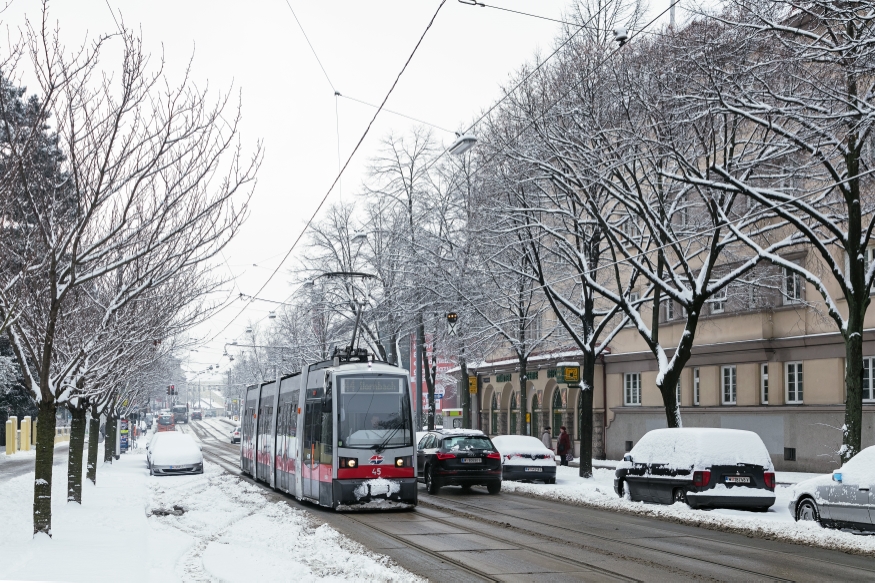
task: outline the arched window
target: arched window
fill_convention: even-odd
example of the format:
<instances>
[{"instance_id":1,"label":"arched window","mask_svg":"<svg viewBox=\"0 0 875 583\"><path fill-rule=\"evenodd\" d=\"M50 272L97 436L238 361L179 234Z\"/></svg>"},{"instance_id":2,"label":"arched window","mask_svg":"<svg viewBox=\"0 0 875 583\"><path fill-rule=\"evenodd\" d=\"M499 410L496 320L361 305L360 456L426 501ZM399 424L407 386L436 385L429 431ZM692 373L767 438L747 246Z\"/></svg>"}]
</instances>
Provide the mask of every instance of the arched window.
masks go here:
<instances>
[{"instance_id":1,"label":"arched window","mask_svg":"<svg viewBox=\"0 0 875 583\"><path fill-rule=\"evenodd\" d=\"M540 421L541 409L539 401L537 395L533 395L531 411L531 435L533 436L540 437L539 422Z\"/></svg>"},{"instance_id":2,"label":"arched window","mask_svg":"<svg viewBox=\"0 0 875 583\"><path fill-rule=\"evenodd\" d=\"M516 393L512 393L510 404L510 425L508 431L509 434L516 435L520 434L519 427L519 405Z\"/></svg>"},{"instance_id":3,"label":"arched window","mask_svg":"<svg viewBox=\"0 0 875 583\"><path fill-rule=\"evenodd\" d=\"M500 430L499 425L499 415L500 411L497 391L493 391L491 402L490 413L491 423L490 427L491 427L492 434L499 434Z\"/></svg>"},{"instance_id":4,"label":"arched window","mask_svg":"<svg viewBox=\"0 0 875 583\"><path fill-rule=\"evenodd\" d=\"M563 411L563 407L560 388L556 387L554 390L552 404L552 432L554 437L558 437L560 433L560 428L563 424L562 415Z\"/></svg>"}]
</instances>

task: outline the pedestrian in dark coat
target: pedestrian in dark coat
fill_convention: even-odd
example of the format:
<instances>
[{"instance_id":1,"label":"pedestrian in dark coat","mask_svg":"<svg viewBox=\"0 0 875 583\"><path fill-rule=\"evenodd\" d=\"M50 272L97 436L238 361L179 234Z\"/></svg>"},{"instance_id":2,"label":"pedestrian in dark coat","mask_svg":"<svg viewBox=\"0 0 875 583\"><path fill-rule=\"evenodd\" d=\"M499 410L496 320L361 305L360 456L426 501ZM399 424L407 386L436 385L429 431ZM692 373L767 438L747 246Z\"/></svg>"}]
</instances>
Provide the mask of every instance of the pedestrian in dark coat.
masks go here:
<instances>
[{"instance_id":1,"label":"pedestrian in dark coat","mask_svg":"<svg viewBox=\"0 0 875 583\"><path fill-rule=\"evenodd\" d=\"M561 432L557 442L556 454L560 456L560 464L563 466L568 466L571 459L573 459L573 449L570 438L568 434L565 425L559 428Z\"/></svg>"}]
</instances>

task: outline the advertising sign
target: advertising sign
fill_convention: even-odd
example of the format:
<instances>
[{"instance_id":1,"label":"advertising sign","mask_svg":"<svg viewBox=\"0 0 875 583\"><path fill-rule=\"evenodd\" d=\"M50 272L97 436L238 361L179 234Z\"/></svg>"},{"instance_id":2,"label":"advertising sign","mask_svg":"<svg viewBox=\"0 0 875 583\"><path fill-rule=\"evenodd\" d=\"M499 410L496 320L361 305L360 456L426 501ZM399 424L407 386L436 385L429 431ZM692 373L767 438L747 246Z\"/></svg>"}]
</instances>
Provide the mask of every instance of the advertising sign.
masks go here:
<instances>
[{"instance_id":1,"label":"advertising sign","mask_svg":"<svg viewBox=\"0 0 875 583\"><path fill-rule=\"evenodd\" d=\"M119 419L119 430L120 436L119 449L120 453L124 453L128 450L129 446L130 423L128 419Z\"/></svg>"}]
</instances>

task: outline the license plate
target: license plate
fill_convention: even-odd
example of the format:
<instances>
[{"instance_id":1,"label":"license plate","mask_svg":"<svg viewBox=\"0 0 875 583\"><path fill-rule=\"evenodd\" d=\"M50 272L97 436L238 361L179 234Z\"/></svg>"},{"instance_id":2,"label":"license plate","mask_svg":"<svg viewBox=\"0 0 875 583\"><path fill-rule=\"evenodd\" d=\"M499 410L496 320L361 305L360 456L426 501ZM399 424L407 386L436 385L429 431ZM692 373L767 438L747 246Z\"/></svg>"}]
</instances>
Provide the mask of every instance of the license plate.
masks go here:
<instances>
[{"instance_id":1,"label":"license plate","mask_svg":"<svg viewBox=\"0 0 875 583\"><path fill-rule=\"evenodd\" d=\"M462 463L482 463L482 458L462 458Z\"/></svg>"},{"instance_id":2,"label":"license plate","mask_svg":"<svg viewBox=\"0 0 875 583\"><path fill-rule=\"evenodd\" d=\"M542 472L542 468L540 467L526 467L525 470L527 472Z\"/></svg>"},{"instance_id":3,"label":"license plate","mask_svg":"<svg viewBox=\"0 0 875 583\"><path fill-rule=\"evenodd\" d=\"M741 476L725 476L725 483L750 483L750 478Z\"/></svg>"},{"instance_id":4,"label":"license plate","mask_svg":"<svg viewBox=\"0 0 875 583\"><path fill-rule=\"evenodd\" d=\"M380 486L370 485L370 495L381 495L389 493L389 484Z\"/></svg>"}]
</instances>

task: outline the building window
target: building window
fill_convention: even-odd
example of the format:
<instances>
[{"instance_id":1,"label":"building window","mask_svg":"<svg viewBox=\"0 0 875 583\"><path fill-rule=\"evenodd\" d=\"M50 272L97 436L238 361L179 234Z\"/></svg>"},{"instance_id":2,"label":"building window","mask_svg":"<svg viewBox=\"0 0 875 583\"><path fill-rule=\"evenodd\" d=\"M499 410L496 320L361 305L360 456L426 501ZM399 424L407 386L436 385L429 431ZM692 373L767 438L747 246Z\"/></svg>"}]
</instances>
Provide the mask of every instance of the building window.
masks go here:
<instances>
[{"instance_id":1,"label":"building window","mask_svg":"<svg viewBox=\"0 0 875 583\"><path fill-rule=\"evenodd\" d=\"M552 431L553 437L559 437L560 433L560 428L563 424L563 413L564 407L563 407L561 391L559 387L555 387L554 390L552 402Z\"/></svg>"},{"instance_id":2,"label":"building window","mask_svg":"<svg viewBox=\"0 0 875 583\"><path fill-rule=\"evenodd\" d=\"M700 401L700 369L697 367L693 369L693 376L694 398L694 405L699 407Z\"/></svg>"},{"instance_id":3,"label":"building window","mask_svg":"<svg viewBox=\"0 0 875 583\"><path fill-rule=\"evenodd\" d=\"M803 401L803 370L801 362L786 363L786 376L787 404L801 404Z\"/></svg>"},{"instance_id":4,"label":"building window","mask_svg":"<svg viewBox=\"0 0 875 583\"><path fill-rule=\"evenodd\" d=\"M632 309L640 311L640 307L641 306L637 305L640 299L640 293L632 290L629 294L629 303ZM632 327L636 325L634 321L630 319L626 325Z\"/></svg>"},{"instance_id":5,"label":"building window","mask_svg":"<svg viewBox=\"0 0 875 583\"><path fill-rule=\"evenodd\" d=\"M625 387L624 396L624 405L641 405L641 373L626 373L624 376L624 383Z\"/></svg>"},{"instance_id":6,"label":"building window","mask_svg":"<svg viewBox=\"0 0 875 583\"><path fill-rule=\"evenodd\" d=\"M633 441L625 441L625 448L624 448L627 453L631 451L633 447Z\"/></svg>"},{"instance_id":7,"label":"building window","mask_svg":"<svg viewBox=\"0 0 875 583\"><path fill-rule=\"evenodd\" d=\"M863 358L863 402L875 402L875 357Z\"/></svg>"},{"instance_id":8,"label":"building window","mask_svg":"<svg viewBox=\"0 0 875 583\"><path fill-rule=\"evenodd\" d=\"M497 393L493 392L491 403L491 426L492 434L497 435L500 433L499 422L499 416L500 410L499 406Z\"/></svg>"},{"instance_id":9,"label":"building window","mask_svg":"<svg viewBox=\"0 0 875 583\"><path fill-rule=\"evenodd\" d=\"M783 271L783 280L784 304L794 304L799 303L803 300L804 280L800 274L785 267Z\"/></svg>"},{"instance_id":10,"label":"building window","mask_svg":"<svg viewBox=\"0 0 875 583\"><path fill-rule=\"evenodd\" d=\"M769 364L761 364L761 404L769 404L769 391L768 370Z\"/></svg>"},{"instance_id":11,"label":"building window","mask_svg":"<svg viewBox=\"0 0 875 583\"><path fill-rule=\"evenodd\" d=\"M675 305L673 300L669 298L662 301L663 305L663 309L664 321L669 321L675 319Z\"/></svg>"},{"instance_id":12,"label":"building window","mask_svg":"<svg viewBox=\"0 0 875 583\"><path fill-rule=\"evenodd\" d=\"M796 448L790 448L784 447L784 461L796 461Z\"/></svg>"},{"instance_id":13,"label":"building window","mask_svg":"<svg viewBox=\"0 0 875 583\"><path fill-rule=\"evenodd\" d=\"M521 433L519 424L520 418L519 402L516 393L512 393L510 404L509 427L508 434L514 435L518 435Z\"/></svg>"},{"instance_id":14,"label":"building window","mask_svg":"<svg viewBox=\"0 0 875 583\"><path fill-rule=\"evenodd\" d=\"M724 288L712 295L710 302L710 308L711 314L719 314L724 313L726 305L727 295L727 288Z\"/></svg>"},{"instance_id":15,"label":"building window","mask_svg":"<svg viewBox=\"0 0 875 583\"><path fill-rule=\"evenodd\" d=\"M737 385L736 366L722 366L722 379L721 383L722 393L722 403L725 405L732 405L736 404Z\"/></svg>"}]
</instances>

